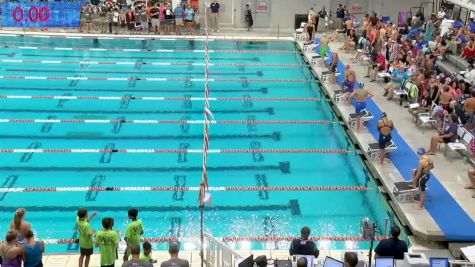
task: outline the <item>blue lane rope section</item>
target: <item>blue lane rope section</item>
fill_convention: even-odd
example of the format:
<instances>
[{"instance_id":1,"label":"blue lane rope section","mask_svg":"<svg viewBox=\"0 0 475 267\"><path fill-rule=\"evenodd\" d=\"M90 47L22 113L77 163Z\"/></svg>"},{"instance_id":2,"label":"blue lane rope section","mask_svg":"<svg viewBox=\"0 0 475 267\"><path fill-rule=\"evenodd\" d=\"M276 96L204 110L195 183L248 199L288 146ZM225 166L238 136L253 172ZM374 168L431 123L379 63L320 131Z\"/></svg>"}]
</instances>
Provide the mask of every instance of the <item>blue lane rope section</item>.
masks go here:
<instances>
[{"instance_id":1,"label":"blue lane rope section","mask_svg":"<svg viewBox=\"0 0 475 267\"><path fill-rule=\"evenodd\" d=\"M475 223L432 173L428 186L431 190L428 190L428 199L431 201L427 203L426 208L443 232L447 241L471 241L475 240ZM419 157L400 135L394 130L392 136L398 148L396 151L390 153L391 160L406 181L412 178L411 169L417 168ZM341 87L345 76L345 64L339 59L337 70L340 74L336 80ZM368 100L366 109L370 111L378 118L382 112L373 100ZM368 122L368 128L370 132L376 140L379 136L376 125L378 120L372 120ZM315 52L319 53L321 51L318 45ZM329 47L329 57L332 58L331 50ZM319 42L319 37L314 41Z\"/></svg>"}]
</instances>

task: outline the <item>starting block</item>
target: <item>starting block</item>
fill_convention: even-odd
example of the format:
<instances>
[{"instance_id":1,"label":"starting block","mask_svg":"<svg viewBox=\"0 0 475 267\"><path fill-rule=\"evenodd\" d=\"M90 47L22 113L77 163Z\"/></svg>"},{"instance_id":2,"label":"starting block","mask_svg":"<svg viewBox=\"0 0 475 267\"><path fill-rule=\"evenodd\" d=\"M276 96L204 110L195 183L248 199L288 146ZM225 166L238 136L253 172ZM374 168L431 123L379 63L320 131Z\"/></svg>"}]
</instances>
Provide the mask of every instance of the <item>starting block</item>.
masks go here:
<instances>
[{"instance_id":1,"label":"starting block","mask_svg":"<svg viewBox=\"0 0 475 267\"><path fill-rule=\"evenodd\" d=\"M336 82L336 77L340 75L340 73L338 72L323 71L320 78L322 83L333 84L337 83Z\"/></svg>"},{"instance_id":2,"label":"starting block","mask_svg":"<svg viewBox=\"0 0 475 267\"><path fill-rule=\"evenodd\" d=\"M304 52L308 53L315 52L316 52L315 48L317 47L317 44L312 43L310 44L305 44L303 47Z\"/></svg>"},{"instance_id":3,"label":"starting block","mask_svg":"<svg viewBox=\"0 0 475 267\"><path fill-rule=\"evenodd\" d=\"M361 122L363 126L366 126L367 122L368 121L372 120L374 117L374 115L372 113L365 109L364 108L361 112ZM358 116L357 117L356 113L353 113L349 115L348 125L349 124L351 128L356 128Z\"/></svg>"},{"instance_id":4,"label":"starting block","mask_svg":"<svg viewBox=\"0 0 475 267\"><path fill-rule=\"evenodd\" d=\"M338 91L334 91L334 98L335 102L339 103L343 103L348 102L350 95L350 93L342 90L336 90Z\"/></svg>"},{"instance_id":5,"label":"starting block","mask_svg":"<svg viewBox=\"0 0 475 267\"><path fill-rule=\"evenodd\" d=\"M393 190L393 194L397 200L398 201L402 203L415 202L420 200L420 190L411 186L411 182L405 182L407 181L403 182L395 182L394 184L395 186Z\"/></svg>"},{"instance_id":6,"label":"starting block","mask_svg":"<svg viewBox=\"0 0 475 267\"><path fill-rule=\"evenodd\" d=\"M312 58L311 62L313 66L322 67L326 66L325 65L325 61L322 57L317 55L318 56L312 56Z\"/></svg>"},{"instance_id":7,"label":"starting block","mask_svg":"<svg viewBox=\"0 0 475 267\"><path fill-rule=\"evenodd\" d=\"M379 143L370 143L368 147L367 152L371 159L374 160L378 158L380 154L381 150L379 147ZM397 147L393 140L390 140L389 144L388 142L385 148L386 151L389 152L397 150Z\"/></svg>"}]
</instances>

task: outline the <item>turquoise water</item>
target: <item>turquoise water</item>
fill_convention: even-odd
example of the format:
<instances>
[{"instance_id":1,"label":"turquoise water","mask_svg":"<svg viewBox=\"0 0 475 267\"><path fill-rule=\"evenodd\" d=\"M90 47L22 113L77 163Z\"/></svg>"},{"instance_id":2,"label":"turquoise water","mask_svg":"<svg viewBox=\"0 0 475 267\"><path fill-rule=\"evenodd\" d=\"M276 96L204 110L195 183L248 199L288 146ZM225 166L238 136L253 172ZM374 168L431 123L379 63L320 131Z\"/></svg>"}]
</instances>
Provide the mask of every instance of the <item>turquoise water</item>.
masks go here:
<instances>
[{"instance_id":1,"label":"turquoise water","mask_svg":"<svg viewBox=\"0 0 475 267\"><path fill-rule=\"evenodd\" d=\"M386 218L395 220L357 154L303 154L210 154L208 162L210 186L345 186L366 185L374 190L363 192L303 192L299 191L263 192L212 192L212 207L206 210L205 228L216 237L251 237L296 236L303 225L311 227L313 236L360 236L359 222L366 216L377 222L380 229L384 228ZM27 208L27 218L40 238L75 238L78 234L74 230L75 212L81 206L100 213L91 225L99 230L101 217L115 217L116 228L123 231L127 223L127 208L137 207L145 226L145 237L199 237L199 216L196 191L182 192L92 192L0 193L0 236L4 235L17 207ZM0 187L140 186L198 186L201 180L202 154L116 154L111 156L99 154L1 154ZM203 125L158 124L96 124L0 123L1 148L178 148L202 149ZM246 66L210 66L210 78L231 79L275 79L310 80L302 83L268 82L210 82L211 97L321 97L322 93L291 42L256 42L212 41L209 49L243 49L248 53L211 53L211 63L241 63ZM203 120L203 101L152 101L0 99L0 118L57 119L180 119ZM204 54L200 52L176 52L60 51L4 48L8 46L112 48L179 49L201 50L205 47L202 41L155 41L99 40L98 44L90 40L14 37L0 37L2 59L29 60L152 62L171 62L204 63ZM212 125L210 131L210 149L247 149L252 148L301 149L354 149L340 124L320 125L238 125ZM145 96L190 97L204 97L204 83L195 81L187 84L183 81L115 81L19 80L1 79L0 84L1 95ZM110 65L19 63L2 62L0 73L5 76L115 77L133 77L204 78L204 66ZM216 120L336 120L328 102L224 101L211 101L211 107ZM332 248L366 248L368 243L320 242L320 246ZM258 242L250 244L254 248L287 249L287 242ZM48 245L48 251L75 252L79 248L75 245ZM270 66L253 66L249 64L298 64L290 67ZM291 53L271 54L262 50L284 50ZM246 248L247 243L232 243L235 248ZM164 248L165 244L157 244L157 248Z\"/></svg>"}]
</instances>

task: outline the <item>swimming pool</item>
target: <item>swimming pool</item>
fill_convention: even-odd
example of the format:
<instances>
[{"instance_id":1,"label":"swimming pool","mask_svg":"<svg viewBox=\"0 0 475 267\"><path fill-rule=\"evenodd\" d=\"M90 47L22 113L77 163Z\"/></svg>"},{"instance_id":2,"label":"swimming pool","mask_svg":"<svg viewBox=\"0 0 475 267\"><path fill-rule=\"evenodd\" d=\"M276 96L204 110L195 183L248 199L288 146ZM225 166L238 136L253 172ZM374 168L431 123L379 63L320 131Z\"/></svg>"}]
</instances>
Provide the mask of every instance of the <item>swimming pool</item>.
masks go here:
<instances>
[{"instance_id":1,"label":"swimming pool","mask_svg":"<svg viewBox=\"0 0 475 267\"><path fill-rule=\"evenodd\" d=\"M208 156L209 184L218 187L242 186L241 190L211 192L213 196L212 206L206 210L205 221L206 229L215 236L228 238L285 237L298 235L301 227L307 224L312 230L312 236L334 237L339 236L360 237L360 220L365 217L372 218L382 230L388 217L390 223L395 219L340 124L304 124L278 123L283 120L336 121L336 117L292 42L210 41L211 56L210 81L211 97L219 98L210 103L216 121L240 121L235 123L210 125L210 149L285 149L293 151L301 148L303 153L213 153ZM0 119L11 119L0 124L1 149L170 149L203 149L203 125L199 123L184 123L180 120L198 121L203 119L203 102L192 97L204 97L204 42L200 40L148 40L80 39L1 36L1 80ZM115 228L123 231L127 223L127 210L131 207L138 208L145 227L145 237L199 237L198 191L148 191L29 192L0 192L0 235L4 235L17 207L27 208L27 218L41 239L77 238L74 228L76 210L81 206L100 213L91 224L99 230L101 217L110 216L116 220ZM2 188L47 187L198 187L201 180L202 154L197 153L31 153L1 153L0 184ZM341 190L321 191L246 191L252 186L341 186ZM287 249L288 242L243 242L229 242L238 249ZM368 244L361 242L322 240L319 245L328 248L365 248ZM77 244L48 245L49 252L77 252ZM343 149L350 153L304 153L313 149ZM367 186L369 190L360 191L344 190L352 186ZM255 120L278 121L270 124L254 124ZM296 98L321 98L321 101L300 101ZM143 120L163 120L171 123L147 123ZM33 119L37 121L12 122L12 119ZM58 96L54 98L33 98L29 96ZM193 248L197 243L188 242L186 248ZM165 248L159 242L155 248Z\"/></svg>"}]
</instances>

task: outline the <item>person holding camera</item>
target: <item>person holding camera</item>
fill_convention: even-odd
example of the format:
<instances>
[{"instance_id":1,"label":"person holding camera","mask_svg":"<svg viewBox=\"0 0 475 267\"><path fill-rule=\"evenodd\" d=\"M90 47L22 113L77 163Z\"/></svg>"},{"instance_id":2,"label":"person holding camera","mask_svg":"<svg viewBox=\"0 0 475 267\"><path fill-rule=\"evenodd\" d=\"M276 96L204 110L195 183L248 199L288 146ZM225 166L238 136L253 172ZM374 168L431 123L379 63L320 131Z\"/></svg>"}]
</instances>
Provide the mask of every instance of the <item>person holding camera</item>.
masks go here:
<instances>
[{"instance_id":1,"label":"person holding camera","mask_svg":"<svg viewBox=\"0 0 475 267\"><path fill-rule=\"evenodd\" d=\"M405 241L399 239L399 237L401 230L399 226L396 225L391 228L391 237L387 239L382 240L375 249L375 257L394 257L394 259L400 260L404 259L404 253L408 252L408 247Z\"/></svg>"}]
</instances>

